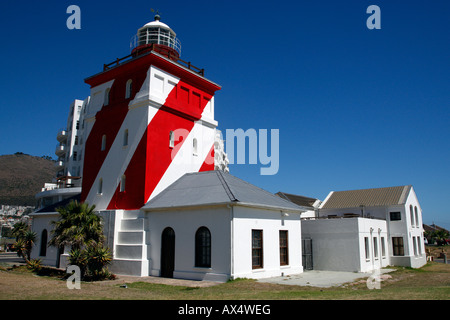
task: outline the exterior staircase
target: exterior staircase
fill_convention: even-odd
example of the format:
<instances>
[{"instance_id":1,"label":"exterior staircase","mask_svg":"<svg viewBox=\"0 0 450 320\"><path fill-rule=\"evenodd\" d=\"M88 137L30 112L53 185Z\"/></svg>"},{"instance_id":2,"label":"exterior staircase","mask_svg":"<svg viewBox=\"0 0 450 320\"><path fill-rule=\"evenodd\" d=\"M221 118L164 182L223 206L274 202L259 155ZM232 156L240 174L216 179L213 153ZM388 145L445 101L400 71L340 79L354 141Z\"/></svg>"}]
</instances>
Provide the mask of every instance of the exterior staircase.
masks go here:
<instances>
[{"instance_id":1,"label":"exterior staircase","mask_svg":"<svg viewBox=\"0 0 450 320\"><path fill-rule=\"evenodd\" d=\"M145 220L142 212L137 210L135 211L123 211L123 215L118 224L117 237L117 242L115 243L113 264L111 269L114 273L141 276L148 276L149 264L147 256L147 249L149 246L148 238L149 232L145 230Z\"/></svg>"}]
</instances>

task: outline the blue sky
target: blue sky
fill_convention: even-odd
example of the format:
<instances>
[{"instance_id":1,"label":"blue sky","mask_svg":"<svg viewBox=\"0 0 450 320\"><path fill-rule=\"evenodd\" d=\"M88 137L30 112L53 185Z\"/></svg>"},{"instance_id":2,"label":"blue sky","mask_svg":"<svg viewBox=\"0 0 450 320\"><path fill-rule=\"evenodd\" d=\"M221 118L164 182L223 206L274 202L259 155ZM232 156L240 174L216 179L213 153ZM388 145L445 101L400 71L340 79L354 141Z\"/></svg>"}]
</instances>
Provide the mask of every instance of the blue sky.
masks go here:
<instances>
[{"instance_id":1,"label":"blue sky","mask_svg":"<svg viewBox=\"0 0 450 320\"><path fill-rule=\"evenodd\" d=\"M34 155L54 155L57 131L65 126L69 104L74 98L85 99L89 94L89 86L82 80L102 70L102 65L129 54L129 41L139 27L154 19L150 8L159 9L163 21L174 29L182 44L182 58L206 70L205 76L223 87L216 95L216 118L219 122L219 129L280 129L280 171L274 176L260 176L260 165L231 165L231 173L271 192L283 191L323 199L331 191L413 184L423 210L424 223L437 223L450 229L450 211L448 204L450 189L450 56L449 1L352 0L336 1L157 1L128 1L124 2L72 0L68 1L39 1L1 2L0 7L0 36L2 40L1 87L0 154L11 154L19 151ZM81 8L81 30L70 30L66 28L67 8L72 3ZM367 7L374 4L381 8L381 30L370 30L366 27Z\"/></svg>"}]
</instances>

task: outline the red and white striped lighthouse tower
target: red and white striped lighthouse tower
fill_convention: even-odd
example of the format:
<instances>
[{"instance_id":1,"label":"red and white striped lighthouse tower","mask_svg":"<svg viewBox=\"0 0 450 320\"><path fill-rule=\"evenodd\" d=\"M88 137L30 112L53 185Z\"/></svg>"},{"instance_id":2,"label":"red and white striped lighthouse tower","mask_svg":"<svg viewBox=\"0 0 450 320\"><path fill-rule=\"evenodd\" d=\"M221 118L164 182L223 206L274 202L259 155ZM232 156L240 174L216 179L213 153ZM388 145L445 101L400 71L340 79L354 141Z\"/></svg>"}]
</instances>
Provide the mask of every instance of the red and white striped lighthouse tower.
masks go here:
<instances>
[{"instance_id":1,"label":"red and white striped lighthouse tower","mask_svg":"<svg viewBox=\"0 0 450 320\"><path fill-rule=\"evenodd\" d=\"M204 71L180 59L181 46L174 31L160 20L158 14L153 21L140 28L131 42L131 55L104 66L103 71L86 79L85 82L91 86L90 100L84 117L85 139L82 189L81 200L96 206L96 210L137 210L152 198L187 172L214 170L214 143L217 133L216 128L218 124L214 119L214 94L221 87L204 77Z\"/></svg>"}]
</instances>

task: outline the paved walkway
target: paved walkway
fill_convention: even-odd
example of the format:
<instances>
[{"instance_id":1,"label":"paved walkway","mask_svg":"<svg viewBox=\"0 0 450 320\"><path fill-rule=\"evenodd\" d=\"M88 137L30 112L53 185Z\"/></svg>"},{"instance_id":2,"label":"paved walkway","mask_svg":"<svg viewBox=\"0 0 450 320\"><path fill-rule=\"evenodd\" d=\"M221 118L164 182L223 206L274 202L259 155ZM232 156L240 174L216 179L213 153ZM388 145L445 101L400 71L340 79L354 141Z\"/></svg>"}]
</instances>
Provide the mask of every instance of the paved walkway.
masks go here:
<instances>
[{"instance_id":1,"label":"paved walkway","mask_svg":"<svg viewBox=\"0 0 450 320\"><path fill-rule=\"evenodd\" d=\"M300 274L288 276L280 277L276 277L257 280L263 282L280 284L291 285L307 286L320 287L328 287L339 286L348 283L354 282L357 280L366 279L372 275L372 273L352 272L328 271L310 270L312 271L306 271ZM380 273L383 274L388 273L394 271L394 269L382 269Z\"/></svg>"}]
</instances>

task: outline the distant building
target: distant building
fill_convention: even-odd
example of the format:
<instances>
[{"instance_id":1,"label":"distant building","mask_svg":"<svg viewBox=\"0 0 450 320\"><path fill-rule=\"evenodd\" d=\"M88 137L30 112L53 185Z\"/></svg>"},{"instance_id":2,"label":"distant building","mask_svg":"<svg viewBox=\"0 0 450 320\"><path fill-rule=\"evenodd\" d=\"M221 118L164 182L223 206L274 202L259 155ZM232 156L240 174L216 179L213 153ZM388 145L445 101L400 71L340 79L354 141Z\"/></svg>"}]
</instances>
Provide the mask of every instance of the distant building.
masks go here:
<instances>
[{"instance_id":1,"label":"distant building","mask_svg":"<svg viewBox=\"0 0 450 320\"><path fill-rule=\"evenodd\" d=\"M303 238L311 240L313 268L324 270L359 271L365 272L391 265L405 266L417 268L423 266L426 262L422 221L422 211L416 195L412 186L394 187L331 192L323 202L319 209L317 218L302 220Z\"/></svg>"}]
</instances>

